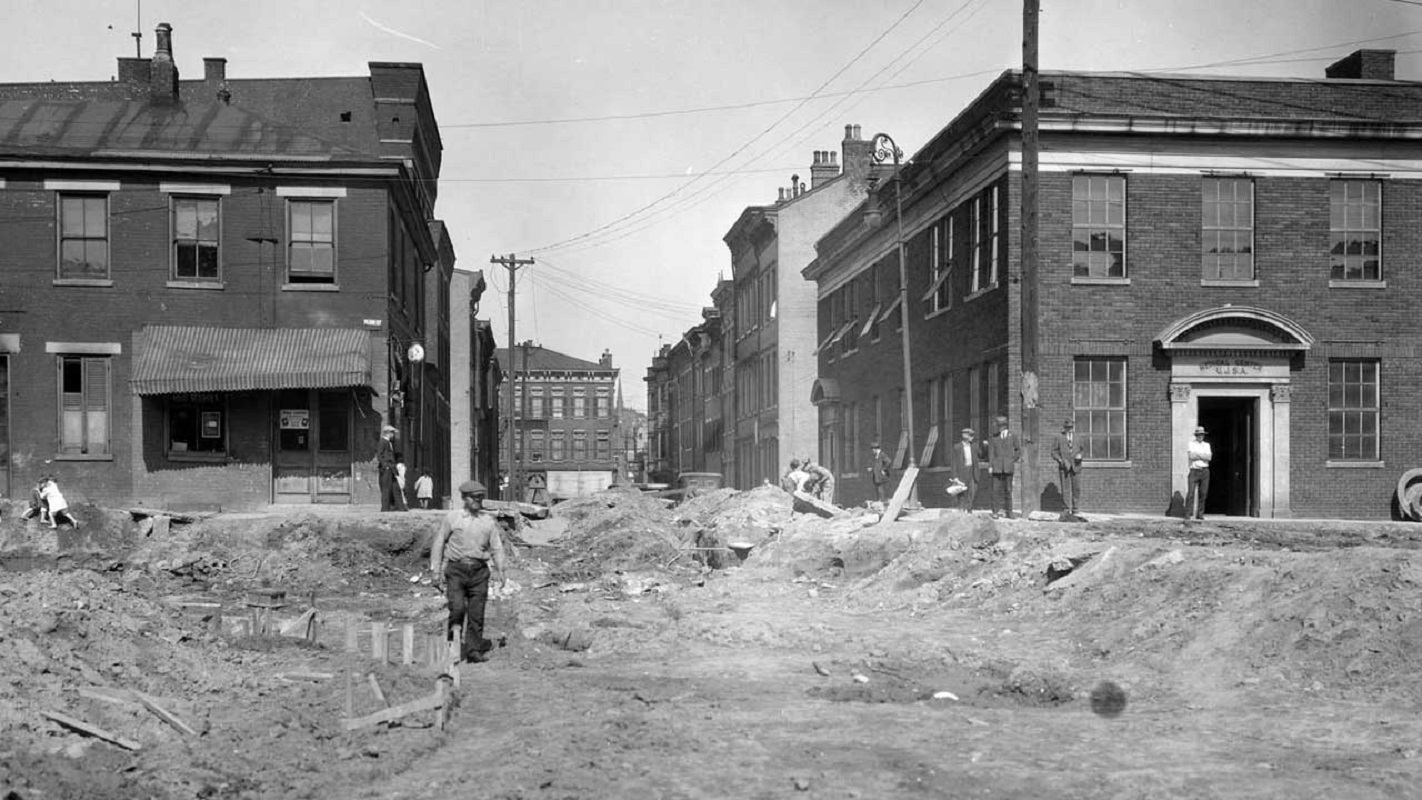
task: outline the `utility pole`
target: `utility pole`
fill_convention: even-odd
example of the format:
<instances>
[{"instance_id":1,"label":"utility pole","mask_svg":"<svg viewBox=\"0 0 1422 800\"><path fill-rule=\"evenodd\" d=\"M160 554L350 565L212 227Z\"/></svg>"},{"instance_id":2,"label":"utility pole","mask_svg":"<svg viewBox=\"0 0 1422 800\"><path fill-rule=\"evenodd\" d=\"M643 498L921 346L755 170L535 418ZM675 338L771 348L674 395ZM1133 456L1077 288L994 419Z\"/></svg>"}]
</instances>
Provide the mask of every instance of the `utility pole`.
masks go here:
<instances>
[{"instance_id":1,"label":"utility pole","mask_svg":"<svg viewBox=\"0 0 1422 800\"><path fill-rule=\"evenodd\" d=\"M1023 21L1022 121L1021 296L1020 306L1022 347L1021 362L1021 392L1023 403L1023 432L1025 465L1023 485L1023 512L1029 513L1040 508L1039 442L1040 426L1038 403L1039 360L1038 355L1038 287L1039 265L1038 260L1039 206L1038 184L1039 158L1039 110L1040 94L1038 60L1038 30L1039 0L1024 0Z\"/></svg>"},{"instance_id":2,"label":"utility pole","mask_svg":"<svg viewBox=\"0 0 1422 800\"><path fill-rule=\"evenodd\" d=\"M534 259L519 259L513 253L505 256L491 256L490 263L504 266L508 271L508 298L509 338L507 350L509 354L510 366L510 376L508 382L508 391L505 404L507 423L506 439L509 487L510 497L499 496L502 501L516 498L521 487L515 481L515 442L514 382L518 373L514 366L516 355L516 324L515 304L516 272L520 266L532 266Z\"/></svg>"}]
</instances>

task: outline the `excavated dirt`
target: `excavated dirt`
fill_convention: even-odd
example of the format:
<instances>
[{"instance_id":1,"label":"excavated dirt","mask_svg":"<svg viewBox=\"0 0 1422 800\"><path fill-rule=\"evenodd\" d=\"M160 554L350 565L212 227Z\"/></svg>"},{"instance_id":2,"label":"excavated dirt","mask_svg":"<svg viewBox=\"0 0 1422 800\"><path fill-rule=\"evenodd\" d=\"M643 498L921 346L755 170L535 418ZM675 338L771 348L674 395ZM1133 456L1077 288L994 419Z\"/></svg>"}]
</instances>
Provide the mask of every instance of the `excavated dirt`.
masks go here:
<instances>
[{"instance_id":1,"label":"excavated dirt","mask_svg":"<svg viewBox=\"0 0 1422 800\"><path fill-rule=\"evenodd\" d=\"M7 511L0 520L0 798L531 798L1014 797L1113 798L1405 798L1422 785L1422 685L1416 679L1422 636L1422 525L1234 520L1187 525L1172 519L1104 518L1080 525L930 513L881 526L863 509L830 519L793 512L789 496L769 486L749 492L713 491L675 506L650 495L615 490L559 505L550 520L511 523L511 583L490 602L489 631L501 645L486 664L464 665L447 729L428 711L348 732L343 721L383 706L430 695L440 671L422 651L443 625L443 602L424 567L438 512L383 514L324 510L228 515L156 527L121 509L78 508L81 529L50 531ZM249 597L284 591L277 625L316 607L316 640L253 630ZM385 661L372 658L372 622L394 629ZM415 663L403 664L401 628L412 627Z\"/></svg>"}]
</instances>

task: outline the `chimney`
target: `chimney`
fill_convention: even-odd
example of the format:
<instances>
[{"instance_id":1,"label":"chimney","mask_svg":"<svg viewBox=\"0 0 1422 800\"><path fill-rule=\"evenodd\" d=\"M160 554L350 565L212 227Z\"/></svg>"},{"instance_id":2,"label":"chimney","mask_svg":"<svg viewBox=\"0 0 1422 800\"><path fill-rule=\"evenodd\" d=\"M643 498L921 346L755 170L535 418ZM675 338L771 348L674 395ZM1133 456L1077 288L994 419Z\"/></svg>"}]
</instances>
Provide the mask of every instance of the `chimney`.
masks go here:
<instances>
[{"instance_id":1,"label":"chimney","mask_svg":"<svg viewBox=\"0 0 1422 800\"><path fill-rule=\"evenodd\" d=\"M799 196L801 193L801 185L798 174L792 174L791 178L790 195L792 199Z\"/></svg>"},{"instance_id":2,"label":"chimney","mask_svg":"<svg viewBox=\"0 0 1422 800\"><path fill-rule=\"evenodd\" d=\"M176 103L178 99L178 71L172 55L171 34L172 28L167 22L158 24L156 31L156 50L150 65L150 98L157 103Z\"/></svg>"},{"instance_id":3,"label":"chimney","mask_svg":"<svg viewBox=\"0 0 1422 800\"><path fill-rule=\"evenodd\" d=\"M613 365L612 360L612 355L609 349L605 349L599 360L599 366L610 369Z\"/></svg>"},{"instance_id":4,"label":"chimney","mask_svg":"<svg viewBox=\"0 0 1422 800\"><path fill-rule=\"evenodd\" d=\"M1325 73L1327 79L1395 80L1395 50L1360 49L1341 59L1326 68Z\"/></svg>"},{"instance_id":5,"label":"chimney","mask_svg":"<svg viewBox=\"0 0 1422 800\"><path fill-rule=\"evenodd\" d=\"M873 147L872 142L865 141L860 137L860 125L845 125L845 137L842 143L842 160L844 173L856 179L862 180L869 175L872 163Z\"/></svg>"},{"instance_id":6,"label":"chimney","mask_svg":"<svg viewBox=\"0 0 1422 800\"><path fill-rule=\"evenodd\" d=\"M839 173L839 166L837 160L838 153L832 151L814 151L814 158L810 173L811 177L810 188L815 188L824 182L836 177Z\"/></svg>"},{"instance_id":7,"label":"chimney","mask_svg":"<svg viewBox=\"0 0 1422 800\"><path fill-rule=\"evenodd\" d=\"M225 69L227 59L219 57L205 57L203 61L204 67L204 91L207 96L219 98L223 103L230 103L231 94L226 82Z\"/></svg>"}]
</instances>

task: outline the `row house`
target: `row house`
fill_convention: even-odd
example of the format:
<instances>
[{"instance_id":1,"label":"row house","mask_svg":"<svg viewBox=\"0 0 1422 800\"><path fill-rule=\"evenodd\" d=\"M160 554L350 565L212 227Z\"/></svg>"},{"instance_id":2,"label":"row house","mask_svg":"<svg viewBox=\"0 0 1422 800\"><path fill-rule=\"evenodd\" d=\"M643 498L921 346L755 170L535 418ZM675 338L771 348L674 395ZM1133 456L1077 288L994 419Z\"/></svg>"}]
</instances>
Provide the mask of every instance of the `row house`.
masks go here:
<instances>
[{"instance_id":1,"label":"row house","mask_svg":"<svg viewBox=\"0 0 1422 800\"><path fill-rule=\"evenodd\" d=\"M725 420L731 418L731 384L724 374L729 361L724 334L726 320L719 307L703 308L703 323L687 330L676 344L663 345L644 378L648 385L648 474L652 482L671 483L683 472L708 472L731 476L732 440ZM712 299L722 303L731 296L732 281L720 280Z\"/></svg>"},{"instance_id":2,"label":"row house","mask_svg":"<svg viewBox=\"0 0 1422 800\"><path fill-rule=\"evenodd\" d=\"M840 151L815 151L807 184L793 174L790 187L782 187L775 204L747 207L723 237L732 258L732 307L726 310L726 370L734 388L726 418L730 445L726 472L727 484L744 490L768 480L775 483L790 459L812 455L817 446L818 417L808 395L816 376L817 324L817 287L801 275L815 257L815 243L863 199L872 170L872 143L863 139L858 125L847 125Z\"/></svg>"},{"instance_id":3,"label":"row house","mask_svg":"<svg viewBox=\"0 0 1422 800\"><path fill-rule=\"evenodd\" d=\"M482 271L455 270L451 282L450 437L451 459L450 481L441 497L453 495L452 488L467 480L478 480L491 490L499 484L501 439L499 435L502 409L500 402L503 371L496 357L497 350L492 323L479 317L481 300L488 287Z\"/></svg>"},{"instance_id":4,"label":"row house","mask_svg":"<svg viewBox=\"0 0 1422 800\"><path fill-rule=\"evenodd\" d=\"M169 507L251 508L276 503L375 504L379 494L372 459L383 423L396 426L408 468L429 471L448 487L448 295L454 257L448 233L434 217L442 144L421 64L372 62L367 75L325 78L231 79L223 58L206 58L200 80L180 80L170 25L159 25L153 57L119 58L115 81L0 84L0 427L0 491L14 497L43 474L55 474L72 498L109 504L140 503Z\"/></svg>"},{"instance_id":5,"label":"row house","mask_svg":"<svg viewBox=\"0 0 1422 800\"><path fill-rule=\"evenodd\" d=\"M1056 72L1041 74L1038 268L1025 270L1021 257L1022 156L1020 75L1004 73L902 168L899 183L885 181L817 245L818 257L803 273L818 286L819 334L839 340L821 349L814 399L826 458L836 466L845 503L874 496L862 471L869 439L880 439L902 468L910 440L920 467L919 495L926 506L947 505L948 451L963 426L989 433L994 415L1006 414L1035 453L1017 472L1020 487L1037 488L1024 507L1062 508L1048 444L1069 418L1086 447L1083 487L1086 508L1158 513L1179 509L1186 489L1186 447L1197 425L1206 428L1215 453L1207 513L1269 517L1388 517L1399 472L1414 466L1422 421L1422 317L1415 308L1422 272L1422 84L1394 79L1392 51L1365 50L1334 63L1322 78L1283 79ZM900 296L895 191L901 191L909 309L906 338L893 299ZM911 348L912 384L905 387L901 356L905 338ZM905 404L912 403L915 431L904 431Z\"/></svg>"},{"instance_id":6,"label":"row house","mask_svg":"<svg viewBox=\"0 0 1422 800\"><path fill-rule=\"evenodd\" d=\"M526 497L529 486L542 482L552 500L584 496L610 487L617 472L621 433L617 411L619 370L613 366L612 354L606 350L596 363L584 360L525 341L509 351L507 347L497 350L496 359L510 370L504 391L513 393L514 450L503 458L502 466L516 497Z\"/></svg>"}]
</instances>

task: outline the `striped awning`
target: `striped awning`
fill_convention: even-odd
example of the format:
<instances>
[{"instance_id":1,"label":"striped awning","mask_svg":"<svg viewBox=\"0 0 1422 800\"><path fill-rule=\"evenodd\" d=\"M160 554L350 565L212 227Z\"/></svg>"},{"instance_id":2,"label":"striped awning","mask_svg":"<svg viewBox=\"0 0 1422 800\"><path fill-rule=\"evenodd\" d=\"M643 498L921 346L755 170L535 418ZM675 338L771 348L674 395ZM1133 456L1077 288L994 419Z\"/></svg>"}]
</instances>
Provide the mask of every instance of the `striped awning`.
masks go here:
<instances>
[{"instance_id":1,"label":"striped awning","mask_svg":"<svg viewBox=\"0 0 1422 800\"><path fill-rule=\"evenodd\" d=\"M364 386L372 385L370 333L362 329L335 328L313 329L277 328L273 329L149 326L136 336L136 361L131 382L132 391L137 395Z\"/></svg>"}]
</instances>

